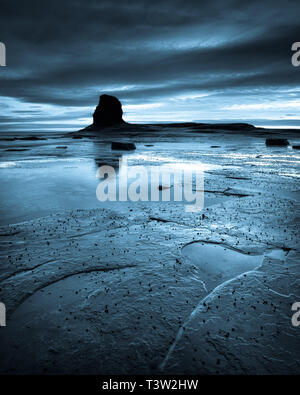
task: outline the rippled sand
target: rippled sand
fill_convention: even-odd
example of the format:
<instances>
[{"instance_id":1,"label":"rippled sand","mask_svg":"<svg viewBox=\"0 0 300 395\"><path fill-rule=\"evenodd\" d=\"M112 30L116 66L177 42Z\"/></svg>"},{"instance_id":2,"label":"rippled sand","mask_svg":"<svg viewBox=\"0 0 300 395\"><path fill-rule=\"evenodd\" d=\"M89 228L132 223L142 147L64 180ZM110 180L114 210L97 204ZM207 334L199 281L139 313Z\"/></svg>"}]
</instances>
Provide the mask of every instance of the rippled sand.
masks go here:
<instances>
[{"instance_id":1,"label":"rippled sand","mask_svg":"<svg viewBox=\"0 0 300 395\"><path fill-rule=\"evenodd\" d=\"M1 141L0 179L5 186L0 192L2 225L0 231L1 254L0 275L0 300L6 303L8 314L7 326L0 331L1 360L0 371L8 373L229 373L299 373L299 328L291 325L291 304L300 300L299 237L299 153L290 147L266 148L264 136L220 132L183 135L177 131L172 134L138 134L132 137L136 144L137 150L130 153L112 152L109 145L117 136L74 139L57 134L34 141ZM120 158L126 159L129 166L144 164L147 168L164 164L180 172L183 165L191 170L199 167L204 173L204 209L198 213L186 213L183 202L99 202L96 197L97 180L96 173L99 165L108 164L115 167L119 178L123 171L118 167ZM297 134L290 134L291 143L300 143Z\"/></svg>"}]
</instances>

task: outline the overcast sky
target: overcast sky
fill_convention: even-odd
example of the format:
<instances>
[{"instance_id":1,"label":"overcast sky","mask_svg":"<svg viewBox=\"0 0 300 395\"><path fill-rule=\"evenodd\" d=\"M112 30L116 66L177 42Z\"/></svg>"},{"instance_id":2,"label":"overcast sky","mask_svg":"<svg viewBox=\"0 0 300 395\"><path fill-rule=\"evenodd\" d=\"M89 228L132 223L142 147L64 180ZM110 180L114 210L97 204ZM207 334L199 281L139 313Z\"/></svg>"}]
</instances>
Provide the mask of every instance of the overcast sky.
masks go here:
<instances>
[{"instance_id":1,"label":"overcast sky","mask_svg":"<svg viewBox=\"0 0 300 395\"><path fill-rule=\"evenodd\" d=\"M256 124L269 123L279 119L284 124L300 124L300 67L293 67L291 63L291 44L300 40L300 0L237 1L233 0L167 0L163 1L145 0L61 0L41 1L28 0L24 1L0 1L0 41L5 43L7 52L7 67L0 67L0 130L19 130L36 128L51 129L69 128L75 130L89 124L100 94L105 93L116 95L123 102L124 118L129 121L255 120Z\"/></svg>"}]
</instances>

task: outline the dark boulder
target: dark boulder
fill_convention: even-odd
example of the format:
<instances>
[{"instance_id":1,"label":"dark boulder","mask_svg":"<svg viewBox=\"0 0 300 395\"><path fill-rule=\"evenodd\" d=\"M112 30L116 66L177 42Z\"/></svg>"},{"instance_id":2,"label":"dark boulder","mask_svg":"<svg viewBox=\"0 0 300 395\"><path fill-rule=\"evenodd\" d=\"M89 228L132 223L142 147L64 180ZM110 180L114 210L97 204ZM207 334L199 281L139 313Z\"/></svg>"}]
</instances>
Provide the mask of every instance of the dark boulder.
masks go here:
<instances>
[{"instance_id":1,"label":"dark boulder","mask_svg":"<svg viewBox=\"0 0 300 395\"><path fill-rule=\"evenodd\" d=\"M300 145L293 145L292 148L298 150L300 149Z\"/></svg>"},{"instance_id":2,"label":"dark boulder","mask_svg":"<svg viewBox=\"0 0 300 395\"><path fill-rule=\"evenodd\" d=\"M124 150L128 151L131 150L135 150L136 148L135 144L133 143L128 143L116 142L112 142L111 147L112 150Z\"/></svg>"},{"instance_id":3,"label":"dark boulder","mask_svg":"<svg viewBox=\"0 0 300 395\"><path fill-rule=\"evenodd\" d=\"M266 145L269 146L288 146L289 144L288 140L286 139L279 139L269 138L267 139L266 140Z\"/></svg>"},{"instance_id":4,"label":"dark boulder","mask_svg":"<svg viewBox=\"0 0 300 395\"><path fill-rule=\"evenodd\" d=\"M48 139L42 137L36 136L27 136L25 137L19 138L19 140L31 141L46 140Z\"/></svg>"},{"instance_id":5,"label":"dark boulder","mask_svg":"<svg viewBox=\"0 0 300 395\"><path fill-rule=\"evenodd\" d=\"M93 125L98 126L110 126L124 123L122 118L123 112L121 103L116 97L104 94L100 96L99 103L93 115L93 121L94 119Z\"/></svg>"}]
</instances>

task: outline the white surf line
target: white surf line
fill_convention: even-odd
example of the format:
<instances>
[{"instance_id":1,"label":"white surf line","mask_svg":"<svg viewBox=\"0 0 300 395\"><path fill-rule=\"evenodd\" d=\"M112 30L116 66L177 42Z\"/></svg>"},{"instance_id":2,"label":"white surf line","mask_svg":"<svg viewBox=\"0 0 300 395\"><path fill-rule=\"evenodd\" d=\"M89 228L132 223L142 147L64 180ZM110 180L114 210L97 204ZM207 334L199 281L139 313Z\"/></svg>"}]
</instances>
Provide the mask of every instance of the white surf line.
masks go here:
<instances>
[{"instance_id":1,"label":"white surf line","mask_svg":"<svg viewBox=\"0 0 300 395\"><path fill-rule=\"evenodd\" d=\"M180 340L183 334L184 328L192 319L196 314L202 310L206 309L206 306L203 306L203 303L211 301L217 293L221 290L227 285L236 280L243 277L245 274L249 274L256 271L261 267L265 256L264 254L260 265L249 271L241 273L237 276L222 283L215 288L214 288L212 292L205 297L199 302L197 306L192 312L188 318L184 323L179 329L177 333L176 337L169 349L166 356L163 361L159 366L159 370L164 370L165 367L177 344Z\"/></svg>"}]
</instances>

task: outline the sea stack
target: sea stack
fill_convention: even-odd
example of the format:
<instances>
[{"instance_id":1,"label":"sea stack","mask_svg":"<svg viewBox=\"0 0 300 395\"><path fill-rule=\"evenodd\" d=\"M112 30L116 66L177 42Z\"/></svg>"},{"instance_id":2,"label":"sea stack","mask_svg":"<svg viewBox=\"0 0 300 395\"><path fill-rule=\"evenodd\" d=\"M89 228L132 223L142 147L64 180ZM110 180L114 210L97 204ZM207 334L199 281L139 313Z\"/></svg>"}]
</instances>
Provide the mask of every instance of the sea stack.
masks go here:
<instances>
[{"instance_id":1,"label":"sea stack","mask_svg":"<svg viewBox=\"0 0 300 395\"><path fill-rule=\"evenodd\" d=\"M266 141L266 146L288 146L289 144L288 140L287 139L279 138L267 138Z\"/></svg>"},{"instance_id":2,"label":"sea stack","mask_svg":"<svg viewBox=\"0 0 300 395\"><path fill-rule=\"evenodd\" d=\"M122 117L123 114L121 102L115 97L107 94L104 94L100 96L98 107L97 106L93 115L93 126L101 127L112 126L120 124L124 124L125 122Z\"/></svg>"}]
</instances>

